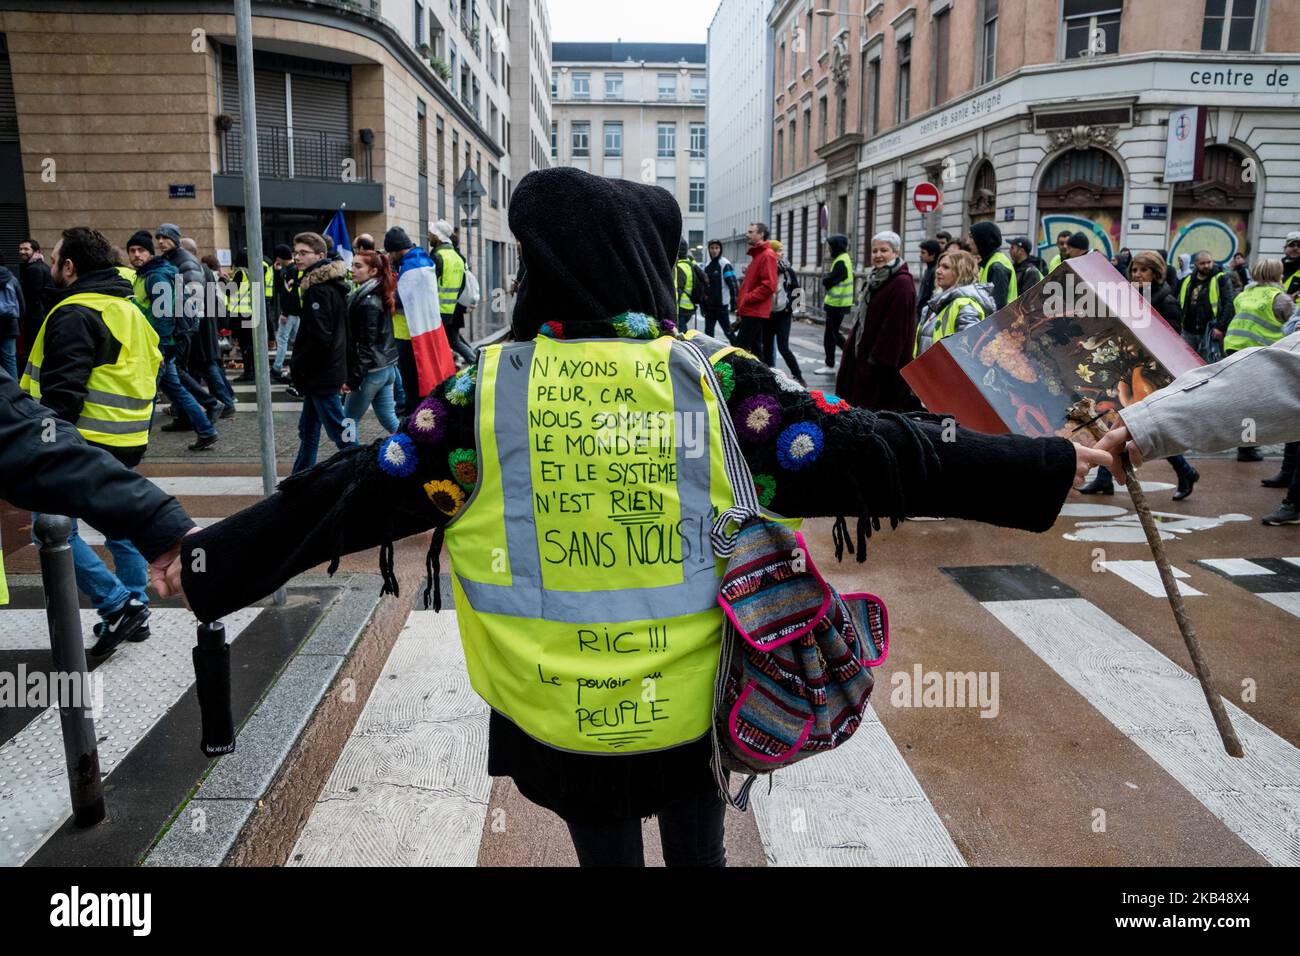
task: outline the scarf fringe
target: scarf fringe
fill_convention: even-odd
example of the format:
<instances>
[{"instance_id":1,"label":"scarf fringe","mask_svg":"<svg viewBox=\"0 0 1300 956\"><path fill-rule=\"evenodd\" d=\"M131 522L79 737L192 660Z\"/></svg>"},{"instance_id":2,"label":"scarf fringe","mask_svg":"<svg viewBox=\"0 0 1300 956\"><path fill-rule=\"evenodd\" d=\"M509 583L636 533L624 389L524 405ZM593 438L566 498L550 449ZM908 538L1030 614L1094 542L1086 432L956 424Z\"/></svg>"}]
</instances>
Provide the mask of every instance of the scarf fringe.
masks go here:
<instances>
[{"instance_id":1,"label":"scarf fringe","mask_svg":"<svg viewBox=\"0 0 1300 956\"><path fill-rule=\"evenodd\" d=\"M442 601L440 579L440 558L445 536L445 527L440 525L433 530L430 545L426 555L426 582L423 594L423 606L426 611L431 608L436 612L440 612L442 608Z\"/></svg>"}]
</instances>

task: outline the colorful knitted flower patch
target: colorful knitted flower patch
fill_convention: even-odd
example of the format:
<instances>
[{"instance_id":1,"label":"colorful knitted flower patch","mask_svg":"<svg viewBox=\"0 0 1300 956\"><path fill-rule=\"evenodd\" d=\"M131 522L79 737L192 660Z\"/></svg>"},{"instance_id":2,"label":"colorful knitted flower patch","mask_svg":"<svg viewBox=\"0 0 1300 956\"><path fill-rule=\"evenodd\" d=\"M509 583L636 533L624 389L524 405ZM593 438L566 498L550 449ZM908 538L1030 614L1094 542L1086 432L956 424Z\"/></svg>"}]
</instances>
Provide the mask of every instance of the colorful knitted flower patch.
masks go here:
<instances>
[{"instance_id":1,"label":"colorful knitted flower patch","mask_svg":"<svg viewBox=\"0 0 1300 956\"><path fill-rule=\"evenodd\" d=\"M822 430L813 422L803 422L792 425L783 431L777 441L777 453L778 461L784 469L791 471L799 471L814 463L820 456L824 448L824 436Z\"/></svg>"},{"instance_id":2,"label":"colorful knitted flower patch","mask_svg":"<svg viewBox=\"0 0 1300 956\"><path fill-rule=\"evenodd\" d=\"M643 313L635 312L628 312L614 319L613 324L618 336L626 338L648 339L656 338L661 334L659 324L654 318Z\"/></svg>"},{"instance_id":3,"label":"colorful knitted flower patch","mask_svg":"<svg viewBox=\"0 0 1300 956\"><path fill-rule=\"evenodd\" d=\"M390 476L400 478L408 477L415 472L418 462L415 445L410 437L402 433L398 433L391 436L381 445L378 455L379 466L384 473Z\"/></svg>"},{"instance_id":4,"label":"colorful knitted flower patch","mask_svg":"<svg viewBox=\"0 0 1300 956\"><path fill-rule=\"evenodd\" d=\"M472 403L475 391L477 366L471 365L462 370L449 380L446 387L446 399L454 405L465 407Z\"/></svg>"},{"instance_id":5,"label":"colorful knitted flower patch","mask_svg":"<svg viewBox=\"0 0 1300 956\"><path fill-rule=\"evenodd\" d=\"M432 444L441 440L446 435L450 410L444 402L435 396L430 396L418 405L408 421L406 431L415 441L426 444Z\"/></svg>"},{"instance_id":6,"label":"colorful knitted flower patch","mask_svg":"<svg viewBox=\"0 0 1300 956\"><path fill-rule=\"evenodd\" d=\"M779 388L783 391L790 393L803 393L807 391L806 388L783 371L778 369L773 369L774 377Z\"/></svg>"},{"instance_id":7,"label":"colorful knitted flower patch","mask_svg":"<svg viewBox=\"0 0 1300 956\"><path fill-rule=\"evenodd\" d=\"M715 372L719 380L724 400L730 400L735 388L735 374L731 365L724 362L719 362L715 367Z\"/></svg>"},{"instance_id":8,"label":"colorful knitted flower patch","mask_svg":"<svg viewBox=\"0 0 1300 956\"><path fill-rule=\"evenodd\" d=\"M776 490L776 481L773 476L765 474L754 474L753 479L760 505L764 507L769 506L774 498Z\"/></svg>"},{"instance_id":9,"label":"colorful knitted flower patch","mask_svg":"<svg viewBox=\"0 0 1300 956\"><path fill-rule=\"evenodd\" d=\"M424 489L431 502L441 512L449 516L453 516L464 506L466 499L462 490L453 482L446 480L436 480L425 484Z\"/></svg>"},{"instance_id":10,"label":"colorful knitted flower patch","mask_svg":"<svg viewBox=\"0 0 1300 956\"><path fill-rule=\"evenodd\" d=\"M477 483L478 479L477 456L475 450L462 448L450 453L448 460L453 476L458 484L467 491L472 489Z\"/></svg>"},{"instance_id":11,"label":"colorful knitted flower patch","mask_svg":"<svg viewBox=\"0 0 1300 956\"><path fill-rule=\"evenodd\" d=\"M741 438L754 442L763 442L768 440L779 430L781 422L781 411L779 402L771 395L758 394L747 399L739 405L733 417Z\"/></svg>"},{"instance_id":12,"label":"colorful knitted flower patch","mask_svg":"<svg viewBox=\"0 0 1300 956\"><path fill-rule=\"evenodd\" d=\"M818 390L812 390L811 394L818 408L826 414L836 414L848 410L851 406L839 396Z\"/></svg>"},{"instance_id":13,"label":"colorful knitted flower patch","mask_svg":"<svg viewBox=\"0 0 1300 956\"><path fill-rule=\"evenodd\" d=\"M553 339L564 339L562 324L554 321L549 321L542 324L538 334L545 337Z\"/></svg>"}]
</instances>

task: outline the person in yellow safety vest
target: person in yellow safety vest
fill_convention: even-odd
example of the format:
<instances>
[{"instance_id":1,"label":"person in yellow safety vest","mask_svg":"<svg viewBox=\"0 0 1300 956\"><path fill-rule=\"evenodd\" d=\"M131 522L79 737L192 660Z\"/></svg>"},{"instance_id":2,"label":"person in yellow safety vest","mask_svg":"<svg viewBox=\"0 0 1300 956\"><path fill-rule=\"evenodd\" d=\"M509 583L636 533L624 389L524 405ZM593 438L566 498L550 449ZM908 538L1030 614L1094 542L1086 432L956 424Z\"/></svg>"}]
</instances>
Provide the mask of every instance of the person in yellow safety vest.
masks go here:
<instances>
[{"instance_id":1,"label":"person in yellow safety vest","mask_svg":"<svg viewBox=\"0 0 1300 956\"><path fill-rule=\"evenodd\" d=\"M1259 259L1252 270L1252 282L1234 300L1234 315L1228 326L1223 343L1225 356L1244 349L1271 345L1283 337L1283 327L1290 318L1294 303L1282 288L1282 262L1276 259ZM1285 301L1279 302L1281 296L1286 296Z\"/></svg>"},{"instance_id":2,"label":"person in yellow safety vest","mask_svg":"<svg viewBox=\"0 0 1300 956\"><path fill-rule=\"evenodd\" d=\"M511 319L516 343L485 347L477 367L463 370L437 387L393 437L345 453L296 478L296 487L196 534L182 545L183 593L200 619L208 622L255 601L302 568L432 528L443 529L452 564L451 581L470 683L490 706L488 773L513 777L522 794L565 818L582 865L642 865L641 819L658 814L668 865L723 865L723 802L711 768L714 689L724 620L717 598L723 564L714 556L727 530L740 463L747 466L762 506L791 520L818 515L954 515L1046 532L1088 464L1110 459L1062 440L958 433L945 442L943 424L857 410L833 395L807 391L745 352L699 334L667 331L678 310L671 273L682 213L670 193L637 182L600 178L572 167L553 167L524 176L512 197L508 226L522 244L528 274ZM439 578L440 533L429 550L429 592ZM195 547L207 557L204 574L190 570ZM858 542L864 549L871 518L858 523ZM1014 480L1016 496L986 493ZM871 480L845 480L846 468ZM556 212L581 209L579 221Z\"/></svg>"},{"instance_id":3,"label":"person in yellow safety vest","mask_svg":"<svg viewBox=\"0 0 1300 956\"><path fill-rule=\"evenodd\" d=\"M678 327L684 330L692 328L699 306L704 301L707 279L699 265L689 253L689 245L685 239L680 239L678 246L678 256L673 268L675 293L677 297L678 315L677 319Z\"/></svg>"},{"instance_id":4,"label":"person in yellow safety vest","mask_svg":"<svg viewBox=\"0 0 1300 956\"><path fill-rule=\"evenodd\" d=\"M129 468L139 464L147 447L161 362L158 336L132 299L133 288L116 269L116 253L104 235L82 226L64 231L53 253L52 277L59 296L36 337L20 384L23 390L51 410L55 417L75 426L84 440L108 452ZM110 538L105 544L115 560L116 573L112 573L75 531L70 539L79 587L86 591L101 619L92 656L105 657L125 639L142 640L148 636L147 568L145 560L129 541Z\"/></svg>"},{"instance_id":5,"label":"person in yellow safety vest","mask_svg":"<svg viewBox=\"0 0 1300 956\"><path fill-rule=\"evenodd\" d=\"M976 222L971 226L970 234L981 260L978 281L992 285L992 295L998 309L1004 308L1007 304L1016 300L1019 295L1018 285L1014 264L1006 252L1001 251L1002 234L995 222Z\"/></svg>"},{"instance_id":6,"label":"person in yellow safety vest","mask_svg":"<svg viewBox=\"0 0 1300 956\"><path fill-rule=\"evenodd\" d=\"M913 356L919 356L934 343L984 320L996 310L989 283L978 283L978 266L974 257L966 251L954 250L940 255L935 270L936 290L931 300L924 308L917 330Z\"/></svg>"},{"instance_id":7,"label":"person in yellow safety vest","mask_svg":"<svg viewBox=\"0 0 1300 956\"><path fill-rule=\"evenodd\" d=\"M836 369L836 348L843 349L845 345L844 335L840 331L842 323L852 311L855 297L855 272L853 260L849 252L849 239L844 234L828 236L827 245L833 257L829 272L822 277L822 284L826 291L823 302L824 327L823 344L825 364L813 372L817 374L834 374Z\"/></svg>"},{"instance_id":8,"label":"person in yellow safety vest","mask_svg":"<svg viewBox=\"0 0 1300 956\"><path fill-rule=\"evenodd\" d=\"M1070 258L1068 247L1068 241L1072 234L1071 230L1061 230L1056 237L1056 247L1057 251L1047 265L1047 275L1064 261Z\"/></svg>"},{"instance_id":9,"label":"person in yellow safety vest","mask_svg":"<svg viewBox=\"0 0 1300 956\"><path fill-rule=\"evenodd\" d=\"M1300 231L1289 232L1286 237L1282 262L1284 271L1283 284L1287 294L1300 299Z\"/></svg>"},{"instance_id":10,"label":"person in yellow safety vest","mask_svg":"<svg viewBox=\"0 0 1300 956\"><path fill-rule=\"evenodd\" d=\"M58 513L85 520L112 540L129 540L149 562L149 577L159 583L169 571L179 585L179 542L195 526L175 499L162 492L158 487L84 441L72 425L54 418L52 437L50 413L21 390L17 381L0 371L0 498L19 509L42 513ZM4 570L3 545L0 541L0 606L10 600Z\"/></svg>"}]
</instances>

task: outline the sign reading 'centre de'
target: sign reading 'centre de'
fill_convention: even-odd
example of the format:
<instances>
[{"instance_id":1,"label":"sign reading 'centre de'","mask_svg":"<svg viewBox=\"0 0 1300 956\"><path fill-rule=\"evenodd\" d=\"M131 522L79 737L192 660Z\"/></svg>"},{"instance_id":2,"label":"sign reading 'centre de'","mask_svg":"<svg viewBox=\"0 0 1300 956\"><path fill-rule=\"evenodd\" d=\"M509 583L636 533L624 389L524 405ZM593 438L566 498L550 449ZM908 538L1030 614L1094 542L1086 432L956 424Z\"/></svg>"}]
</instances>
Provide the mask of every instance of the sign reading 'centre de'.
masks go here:
<instances>
[{"instance_id":1,"label":"sign reading 'centre de'","mask_svg":"<svg viewBox=\"0 0 1300 956\"><path fill-rule=\"evenodd\" d=\"M937 186L927 182L922 182L915 187L913 195L914 204L917 210L922 213L930 213L935 211L940 205L942 201L942 193Z\"/></svg>"}]
</instances>

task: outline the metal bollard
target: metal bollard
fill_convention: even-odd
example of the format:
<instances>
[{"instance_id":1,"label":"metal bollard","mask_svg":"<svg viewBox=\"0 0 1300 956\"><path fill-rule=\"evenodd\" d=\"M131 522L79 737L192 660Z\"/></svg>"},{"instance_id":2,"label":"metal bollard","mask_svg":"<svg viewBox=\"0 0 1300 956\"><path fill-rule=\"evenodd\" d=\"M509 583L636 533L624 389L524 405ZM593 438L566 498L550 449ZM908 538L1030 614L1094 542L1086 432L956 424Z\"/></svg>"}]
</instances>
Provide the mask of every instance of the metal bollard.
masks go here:
<instances>
[{"instance_id":1,"label":"metal bollard","mask_svg":"<svg viewBox=\"0 0 1300 956\"><path fill-rule=\"evenodd\" d=\"M59 707L74 822L79 827L87 827L102 821L106 814L91 703L88 695L89 682L72 551L68 541L73 525L68 517L41 514L34 523L34 534L39 543L42 579L55 674L70 675L82 692L81 705L75 707L61 697ZM57 685L66 686L66 680L58 680Z\"/></svg>"},{"instance_id":2,"label":"metal bollard","mask_svg":"<svg viewBox=\"0 0 1300 956\"><path fill-rule=\"evenodd\" d=\"M230 649L226 642L224 625L220 622L199 625L197 646L192 650L196 679L196 691L200 708L202 729L201 746L204 753L210 757L234 753L236 742L231 699Z\"/></svg>"}]
</instances>

